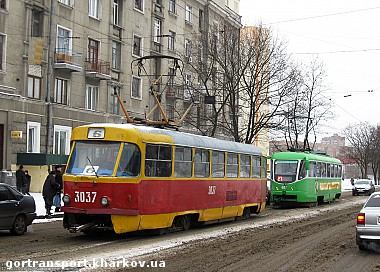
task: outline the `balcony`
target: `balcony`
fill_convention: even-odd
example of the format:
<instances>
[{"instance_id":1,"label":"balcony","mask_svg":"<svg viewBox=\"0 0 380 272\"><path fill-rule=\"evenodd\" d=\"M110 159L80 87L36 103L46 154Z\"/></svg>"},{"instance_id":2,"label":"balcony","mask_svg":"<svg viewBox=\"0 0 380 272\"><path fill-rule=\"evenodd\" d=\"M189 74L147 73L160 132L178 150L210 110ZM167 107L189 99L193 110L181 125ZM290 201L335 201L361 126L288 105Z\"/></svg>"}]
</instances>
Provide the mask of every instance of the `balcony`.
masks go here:
<instances>
[{"instance_id":1,"label":"balcony","mask_svg":"<svg viewBox=\"0 0 380 272\"><path fill-rule=\"evenodd\" d=\"M81 72L82 70L82 65L80 64L82 60L82 56L81 53L77 52L72 52L74 51L64 48L58 48L55 50L54 57L54 63L53 67L56 69L62 69L67 70L71 72Z\"/></svg>"},{"instance_id":2,"label":"balcony","mask_svg":"<svg viewBox=\"0 0 380 272\"><path fill-rule=\"evenodd\" d=\"M103 80L101 79L107 80L111 78L110 73L110 62L108 62L101 60L92 60L86 59L85 62L85 72L86 76L91 77L97 78Z\"/></svg>"}]
</instances>

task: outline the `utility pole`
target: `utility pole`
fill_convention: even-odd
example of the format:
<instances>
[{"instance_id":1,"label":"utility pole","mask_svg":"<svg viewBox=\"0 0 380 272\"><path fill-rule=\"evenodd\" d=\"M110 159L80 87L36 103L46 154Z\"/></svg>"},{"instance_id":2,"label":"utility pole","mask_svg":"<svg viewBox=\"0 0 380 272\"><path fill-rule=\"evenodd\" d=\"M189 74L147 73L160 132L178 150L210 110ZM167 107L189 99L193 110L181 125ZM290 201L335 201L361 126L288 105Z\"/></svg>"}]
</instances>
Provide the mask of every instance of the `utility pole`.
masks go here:
<instances>
[{"instance_id":1,"label":"utility pole","mask_svg":"<svg viewBox=\"0 0 380 272\"><path fill-rule=\"evenodd\" d=\"M47 103L47 130L46 153L49 154L53 154L52 149L53 127L53 113L51 97L51 86L52 64L52 59L51 61L52 56L51 52L52 44L52 33L53 27L54 5L54 0L51 0L50 15L49 29L48 46L47 77L46 103Z\"/></svg>"}]
</instances>

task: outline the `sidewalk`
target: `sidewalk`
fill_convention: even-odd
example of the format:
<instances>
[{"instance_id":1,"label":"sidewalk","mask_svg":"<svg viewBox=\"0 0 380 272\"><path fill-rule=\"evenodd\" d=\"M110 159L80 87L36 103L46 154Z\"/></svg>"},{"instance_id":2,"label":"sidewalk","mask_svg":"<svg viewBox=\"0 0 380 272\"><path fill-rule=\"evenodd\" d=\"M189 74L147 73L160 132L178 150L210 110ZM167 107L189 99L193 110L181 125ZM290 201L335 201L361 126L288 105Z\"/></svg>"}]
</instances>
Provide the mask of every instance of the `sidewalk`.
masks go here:
<instances>
[{"instance_id":1,"label":"sidewalk","mask_svg":"<svg viewBox=\"0 0 380 272\"><path fill-rule=\"evenodd\" d=\"M63 216L63 212L59 212L57 213L53 212L52 216L53 217L49 219L45 218L46 213L44 199L43 201L42 193L30 193L30 195L34 197L36 208L36 213L37 215L33 223L45 222L55 220L62 220ZM54 207L53 206L52 211L54 211ZM64 204L62 203L61 203L62 205Z\"/></svg>"}]
</instances>

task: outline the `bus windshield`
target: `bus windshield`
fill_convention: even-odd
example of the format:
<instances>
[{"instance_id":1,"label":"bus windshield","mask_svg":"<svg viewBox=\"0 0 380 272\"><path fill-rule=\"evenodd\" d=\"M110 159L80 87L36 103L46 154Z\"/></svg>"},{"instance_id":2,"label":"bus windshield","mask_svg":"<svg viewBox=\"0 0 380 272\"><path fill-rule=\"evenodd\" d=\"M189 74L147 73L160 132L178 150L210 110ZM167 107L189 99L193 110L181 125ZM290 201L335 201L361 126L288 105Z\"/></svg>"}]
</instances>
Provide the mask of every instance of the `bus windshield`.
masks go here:
<instances>
[{"instance_id":1,"label":"bus windshield","mask_svg":"<svg viewBox=\"0 0 380 272\"><path fill-rule=\"evenodd\" d=\"M298 165L298 160L289 160L283 161L279 160L275 160L274 165L274 180L280 183L294 182L296 180Z\"/></svg>"},{"instance_id":2,"label":"bus windshield","mask_svg":"<svg viewBox=\"0 0 380 272\"><path fill-rule=\"evenodd\" d=\"M66 172L67 174L80 175L86 175L109 176L113 174L121 143L119 142L90 141L77 141L74 146L68 166Z\"/></svg>"}]
</instances>

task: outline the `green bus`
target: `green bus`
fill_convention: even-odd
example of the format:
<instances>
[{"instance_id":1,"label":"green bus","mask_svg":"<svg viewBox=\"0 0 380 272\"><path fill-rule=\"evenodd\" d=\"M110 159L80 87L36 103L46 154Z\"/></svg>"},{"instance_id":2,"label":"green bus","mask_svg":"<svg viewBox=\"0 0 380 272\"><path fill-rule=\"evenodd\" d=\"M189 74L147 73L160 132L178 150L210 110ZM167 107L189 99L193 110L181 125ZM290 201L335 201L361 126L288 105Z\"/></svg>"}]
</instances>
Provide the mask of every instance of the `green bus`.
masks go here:
<instances>
[{"instance_id":1,"label":"green bus","mask_svg":"<svg viewBox=\"0 0 380 272\"><path fill-rule=\"evenodd\" d=\"M274 154L270 157L271 161L271 180L270 185L271 201L276 206L287 206L291 205L314 206L327 202L333 201L341 196L342 166L341 161L324 154L309 152L279 152Z\"/></svg>"}]
</instances>

